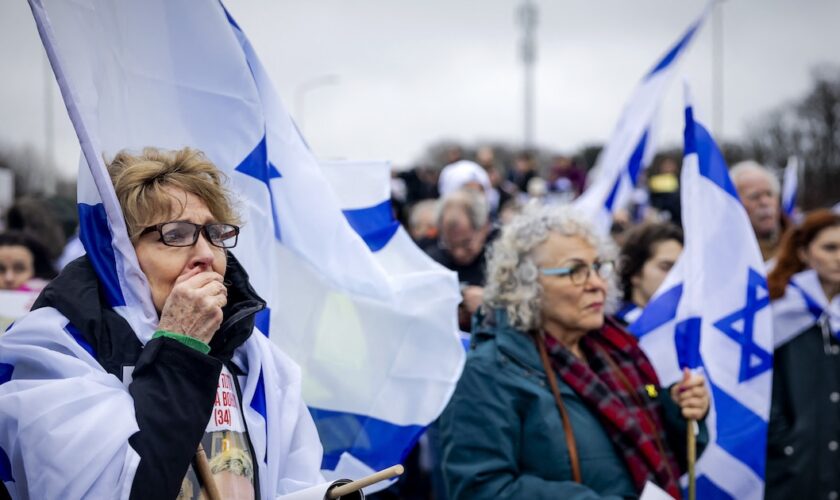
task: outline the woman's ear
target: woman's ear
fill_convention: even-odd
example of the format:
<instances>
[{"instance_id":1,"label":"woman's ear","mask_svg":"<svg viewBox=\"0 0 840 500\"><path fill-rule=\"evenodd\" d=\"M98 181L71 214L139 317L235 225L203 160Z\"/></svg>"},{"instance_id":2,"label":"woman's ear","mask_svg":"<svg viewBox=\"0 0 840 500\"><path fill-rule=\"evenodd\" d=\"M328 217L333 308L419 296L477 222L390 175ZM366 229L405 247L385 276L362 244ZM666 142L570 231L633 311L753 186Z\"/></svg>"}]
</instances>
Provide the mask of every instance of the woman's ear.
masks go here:
<instances>
[{"instance_id":1,"label":"woman's ear","mask_svg":"<svg viewBox=\"0 0 840 500\"><path fill-rule=\"evenodd\" d=\"M807 267L811 267L810 264L810 260L808 255L807 248L800 248L798 249L797 250L797 258Z\"/></svg>"}]
</instances>

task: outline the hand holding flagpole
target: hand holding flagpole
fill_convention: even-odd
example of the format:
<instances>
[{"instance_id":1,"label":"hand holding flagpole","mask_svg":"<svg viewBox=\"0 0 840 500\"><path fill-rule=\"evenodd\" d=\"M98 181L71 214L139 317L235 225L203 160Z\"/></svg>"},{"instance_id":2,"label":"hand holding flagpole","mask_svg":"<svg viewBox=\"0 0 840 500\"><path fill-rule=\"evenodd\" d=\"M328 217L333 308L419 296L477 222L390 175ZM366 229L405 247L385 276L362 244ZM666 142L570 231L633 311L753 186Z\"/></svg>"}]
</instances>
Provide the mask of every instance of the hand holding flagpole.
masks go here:
<instances>
[{"instance_id":1,"label":"hand holding flagpole","mask_svg":"<svg viewBox=\"0 0 840 500\"><path fill-rule=\"evenodd\" d=\"M695 473L696 451L696 436L695 432L697 424L697 420L690 417L687 421L687 456L688 478L688 500L696 500L696 478ZM686 366L683 370L683 378L679 385L679 392L687 389L691 376L691 372Z\"/></svg>"}]
</instances>

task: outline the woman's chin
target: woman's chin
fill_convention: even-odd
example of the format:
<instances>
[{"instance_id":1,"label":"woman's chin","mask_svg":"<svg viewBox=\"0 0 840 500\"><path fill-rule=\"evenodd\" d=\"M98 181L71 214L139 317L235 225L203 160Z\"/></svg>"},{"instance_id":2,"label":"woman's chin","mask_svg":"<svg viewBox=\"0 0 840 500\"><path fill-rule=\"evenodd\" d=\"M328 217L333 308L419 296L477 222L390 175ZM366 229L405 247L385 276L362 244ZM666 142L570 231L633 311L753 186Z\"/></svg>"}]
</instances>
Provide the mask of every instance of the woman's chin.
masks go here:
<instances>
[{"instance_id":1,"label":"woman's chin","mask_svg":"<svg viewBox=\"0 0 840 500\"><path fill-rule=\"evenodd\" d=\"M596 315L586 318L584 322L584 329L588 331L600 329L604 323L604 319L603 312L599 311Z\"/></svg>"}]
</instances>

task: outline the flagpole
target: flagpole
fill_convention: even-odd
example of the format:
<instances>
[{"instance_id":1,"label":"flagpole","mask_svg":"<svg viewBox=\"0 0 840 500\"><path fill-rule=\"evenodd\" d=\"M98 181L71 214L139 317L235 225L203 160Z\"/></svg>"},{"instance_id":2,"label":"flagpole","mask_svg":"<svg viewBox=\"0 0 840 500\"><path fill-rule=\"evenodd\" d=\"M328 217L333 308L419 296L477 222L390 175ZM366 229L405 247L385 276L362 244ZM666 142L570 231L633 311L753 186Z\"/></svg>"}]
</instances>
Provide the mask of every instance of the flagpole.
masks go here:
<instances>
[{"instance_id":1,"label":"flagpole","mask_svg":"<svg viewBox=\"0 0 840 500\"><path fill-rule=\"evenodd\" d=\"M210 500L222 500L220 492L216 484L205 452L201 443L199 443L196 451L195 458L196 472L200 480L202 485Z\"/></svg>"},{"instance_id":2,"label":"flagpole","mask_svg":"<svg viewBox=\"0 0 840 500\"><path fill-rule=\"evenodd\" d=\"M690 418L687 423L687 453L688 475L688 500L696 500L696 478L695 473L696 451L696 436L695 432L696 420Z\"/></svg>"}]
</instances>

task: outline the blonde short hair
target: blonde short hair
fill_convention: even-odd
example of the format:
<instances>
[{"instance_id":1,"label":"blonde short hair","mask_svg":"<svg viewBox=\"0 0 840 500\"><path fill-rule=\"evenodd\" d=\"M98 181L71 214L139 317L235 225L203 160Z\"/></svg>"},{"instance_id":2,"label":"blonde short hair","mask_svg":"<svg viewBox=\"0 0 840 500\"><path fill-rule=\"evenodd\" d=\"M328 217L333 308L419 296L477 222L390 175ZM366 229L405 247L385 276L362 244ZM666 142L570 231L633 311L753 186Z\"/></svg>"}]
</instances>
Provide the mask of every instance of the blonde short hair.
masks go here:
<instances>
[{"instance_id":1,"label":"blonde short hair","mask_svg":"<svg viewBox=\"0 0 840 500\"><path fill-rule=\"evenodd\" d=\"M117 197L122 208L130 239L135 242L144 228L165 219L177 217L172 208L173 195L166 188L179 189L194 195L204 202L217 222L232 224L239 224L239 218L234 209L229 191L224 186L226 177L201 151L187 147L179 150L169 151L147 146L138 156L124 150L119 152L107 166ZM183 211L183 200L178 200Z\"/></svg>"}]
</instances>

